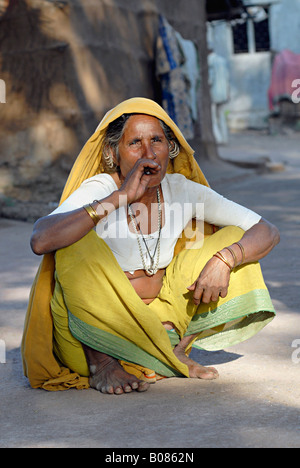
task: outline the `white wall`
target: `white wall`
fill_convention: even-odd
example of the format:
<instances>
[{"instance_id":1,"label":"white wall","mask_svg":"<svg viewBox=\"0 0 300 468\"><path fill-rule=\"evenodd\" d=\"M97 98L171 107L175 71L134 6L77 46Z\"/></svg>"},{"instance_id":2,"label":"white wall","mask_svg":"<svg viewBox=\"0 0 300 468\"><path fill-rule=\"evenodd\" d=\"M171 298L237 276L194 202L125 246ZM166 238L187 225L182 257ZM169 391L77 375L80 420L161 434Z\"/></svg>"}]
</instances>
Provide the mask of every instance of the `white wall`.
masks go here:
<instances>
[{"instance_id":1,"label":"white wall","mask_svg":"<svg viewBox=\"0 0 300 468\"><path fill-rule=\"evenodd\" d=\"M238 130L248 128L262 128L267 127L269 114L268 101L268 92L271 76L271 52L267 52L240 54L233 54L231 27L225 22L215 22L213 27L209 27L210 31L208 37L213 46L215 52L227 59L230 75L230 89L231 93L230 100L226 107L227 119L230 130ZM296 53L300 53L300 0L280 0L280 4L272 5L270 9L270 32L271 50L278 52L287 48Z\"/></svg>"},{"instance_id":2,"label":"white wall","mask_svg":"<svg viewBox=\"0 0 300 468\"><path fill-rule=\"evenodd\" d=\"M271 41L273 50L278 51L289 49L295 53L300 54L300 0L281 0L281 3L272 7L271 14Z\"/></svg>"}]
</instances>

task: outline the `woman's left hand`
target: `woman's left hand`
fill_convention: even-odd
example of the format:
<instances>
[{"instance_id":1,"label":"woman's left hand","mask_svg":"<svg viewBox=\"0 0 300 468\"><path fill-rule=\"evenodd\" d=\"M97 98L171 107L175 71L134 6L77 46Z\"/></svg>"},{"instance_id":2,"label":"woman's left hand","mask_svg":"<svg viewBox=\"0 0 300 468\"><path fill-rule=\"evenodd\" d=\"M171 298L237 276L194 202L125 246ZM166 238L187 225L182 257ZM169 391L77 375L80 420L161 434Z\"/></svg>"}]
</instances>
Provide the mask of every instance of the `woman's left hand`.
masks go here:
<instances>
[{"instance_id":1,"label":"woman's left hand","mask_svg":"<svg viewBox=\"0 0 300 468\"><path fill-rule=\"evenodd\" d=\"M207 263L194 283L186 289L190 291L194 291L193 298L194 304L198 305L202 302L207 304L218 300L220 295L223 299L227 295L230 277L230 268L216 257L212 257Z\"/></svg>"}]
</instances>

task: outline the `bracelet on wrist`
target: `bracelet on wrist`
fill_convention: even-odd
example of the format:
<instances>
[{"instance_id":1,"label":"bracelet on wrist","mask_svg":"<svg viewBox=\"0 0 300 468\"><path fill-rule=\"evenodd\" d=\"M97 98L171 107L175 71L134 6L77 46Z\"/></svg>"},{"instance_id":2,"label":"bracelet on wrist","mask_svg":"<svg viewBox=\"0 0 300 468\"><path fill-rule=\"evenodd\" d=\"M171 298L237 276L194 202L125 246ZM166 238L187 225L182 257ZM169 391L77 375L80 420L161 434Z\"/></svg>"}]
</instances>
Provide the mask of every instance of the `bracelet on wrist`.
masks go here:
<instances>
[{"instance_id":1,"label":"bracelet on wrist","mask_svg":"<svg viewBox=\"0 0 300 468\"><path fill-rule=\"evenodd\" d=\"M243 245L239 242L237 242L234 244L238 245L241 251L242 255L242 259L240 263L238 264L240 265L244 263L245 259L245 251Z\"/></svg>"},{"instance_id":2,"label":"bracelet on wrist","mask_svg":"<svg viewBox=\"0 0 300 468\"><path fill-rule=\"evenodd\" d=\"M100 220L104 220L106 219L108 214L108 210L106 210L100 201L96 200L95 199L93 203L98 202L96 203L100 204L103 210L103 214L99 214L91 204L87 204L83 206L83 207L92 220L95 226L99 223Z\"/></svg>"},{"instance_id":3,"label":"bracelet on wrist","mask_svg":"<svg viewBox=\"0 0 300 468\"><path fill-rule=\"evenodd\" d=\"M101 218L100 217L97 213L95 209L89 204L85 205L83 207L94 223L95 227L97 225Z\"/></svg>"},{"instance_id":4,"label":"bracelet on wrist","mask_svg":"<svg viewBox=\"0 0 300 468\"><path fill-rule=\"evenodd\" d=\"M108 214L109 214L107 209L105 209L101 201L97 200L94 200L94 203L98 203L102 208L103 210L103 214L100 214L96 211L97 214L99 218L100 221L100 219L104 221L107 219Z\"/></svg>"},{"instance_id":5,"label":"bracelet on wrist","mask_svg":"<svg viewBox=\"0 0 300 468\"><path fill-rule=\"evenodd\" d=\"M237 259L236 255L234 251L231 247L226 247L225 249L229 251L232 256L234 261L234 265L233 267L234 269L237 265Z\"/></svg>"},{"instance_id":6,"label":"bracelet on wrist","mask_svg":"<svg viewBox=\"0 0 300 468\"><path fill-rule=\"evenodd\" d=\"M222 254L221 252L217 252L217 253L213 255L213 256L217 258L227 265L230 270L231 272L233 268L230 264L225 258Z\"/></svg>"}]
</instances>

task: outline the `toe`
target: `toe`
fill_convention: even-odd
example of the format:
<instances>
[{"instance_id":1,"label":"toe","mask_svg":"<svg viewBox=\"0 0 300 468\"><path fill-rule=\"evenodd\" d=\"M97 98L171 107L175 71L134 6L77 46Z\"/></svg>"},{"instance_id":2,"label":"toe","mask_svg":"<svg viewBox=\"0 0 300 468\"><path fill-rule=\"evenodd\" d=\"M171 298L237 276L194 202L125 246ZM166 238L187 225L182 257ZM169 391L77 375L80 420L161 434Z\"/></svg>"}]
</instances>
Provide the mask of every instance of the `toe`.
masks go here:
<instances>
[{"instance_id":1,"label":"toe","mask_svg":"<svg viewBox=\"0 0 300 468\"><path fill-rule=\"evenodd\" d=\"M148 382L140 382L137 389L138 392L143 392L147 390L148 390L148 389L150 385Z\"/></svg>"},{"instance_id":2,"label":"toe","mask_svg":"<svg viewBox=\"0 0 300 468\"><path fill-rule=\"evenodd\" d=\"M124 392L122 388L123 387L117 387L114 389L114 393L118 395L121 394L125 393Z\"/></svg>"},{"instance_id":3,"label":"toe","mask_svg":"<svg viewBox=\"0 0 300 468\"><path fill-rule=\"evenodd\" d=\"M219 377L219 373L218 372L215 368L211 367L207 367L206 369L210 372L214 374L215 378Z\"/></svg>"},{"instance_id":4,"label":"toe","mask_svg":"<svg viewBox=\"0 0 300 468\"><path fill-rule=\"evenodd\" d=\"M200 378L206 380L213 380L219 377L219 374L211 369L206 369L208 370L202 373L201 372Z\"/></svg>"},{"instance_id":5,"label":"toe","mask_svg":"<svg viewBox=\"0 0 300 468\"><path fill-rule=\"evenodd\" d=\"M108 385L100 385L99 383L96 387L96 389L100 391L101 393L106 394L113 394L114 392L114 388L112 386Z\"/></svg>"},{"instance_id":6,"label":"toe","mask_svg":"<svg viewBox=\"0 0 300 468\"><path fill-rule=\"evenodd\" d=\"M134 389L132 385L130 386L128 383L126 386L125 384L123 388L125 393L129 393L132 392L133 388Z\"/></svg>"}]
</instances>

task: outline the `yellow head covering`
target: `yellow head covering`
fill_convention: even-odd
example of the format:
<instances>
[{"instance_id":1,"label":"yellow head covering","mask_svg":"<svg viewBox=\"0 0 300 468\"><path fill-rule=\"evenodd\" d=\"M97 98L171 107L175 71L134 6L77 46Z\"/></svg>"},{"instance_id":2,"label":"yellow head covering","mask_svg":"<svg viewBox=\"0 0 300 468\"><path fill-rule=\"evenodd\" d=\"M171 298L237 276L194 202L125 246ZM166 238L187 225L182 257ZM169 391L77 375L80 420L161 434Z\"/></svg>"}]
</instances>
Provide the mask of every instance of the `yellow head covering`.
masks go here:
<instances>
[{"instance_id":1,"label":"yellow head covering","mask_svg":"<svg viewBox=\"0 0 300 468\"><path fill-rule=\"evenodd\" d=\"M58 363L53 355L52 328L52 318L50 306L54 285L54 273L55 269L54 254L46 254L43 258L32 287L29 302L25 323L21 350L22 352L24 372L29 379L31 386L35 388L56 389L64 389L72 387L81 388L88 388L88 383L87 379L69 371ZM194 152L177 126L164 110L154 101L144 98L132 98L123 102L108 112L102 120L94 133L86 143L75 162L69 176L62 194L60 204L73 193L81 184L86 179L93 176L101 171L101 149L106 130L109 124L125 113L147 114L158 118L165 122L171 129L181 145L181 151L175 159L169 161L167 173L181 173L189 179L204 185L209 185L194 158ZM182 245L185 239L181 239Z\"/></svg>"},{"instance_id":2,"label":"yellow head covering","mask_svg":"<svg viewBox=\"0 0 300 468\"><path fill-rule=\"evenodd\" d=\"M169 162L168 173L180 173L192 180L200 183L204 185L209 185L193 156L195 151L189 145L178 127L159 104L149 99L145 98L132 98L123 102L108 112L106 114L98 126L95 132L86 143L74 164L71 172L65 186L61 199L61 203L72 194L81 184L85 180L93 176L101 171L101 157L102 159L101 149L104 137L109 124L124 114L134 113L151 115L158 118L166 123L171 129L181 145L181 151L177 157Z\"/></svg>"}]
</instances>

